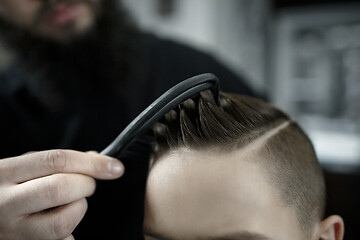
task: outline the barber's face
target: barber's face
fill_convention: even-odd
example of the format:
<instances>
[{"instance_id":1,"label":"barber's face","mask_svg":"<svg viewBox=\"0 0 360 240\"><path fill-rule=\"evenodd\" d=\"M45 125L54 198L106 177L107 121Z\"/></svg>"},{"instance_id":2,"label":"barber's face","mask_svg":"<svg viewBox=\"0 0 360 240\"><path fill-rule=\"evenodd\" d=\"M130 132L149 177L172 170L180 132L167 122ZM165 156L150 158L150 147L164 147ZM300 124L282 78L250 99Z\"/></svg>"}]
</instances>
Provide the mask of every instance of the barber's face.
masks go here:
<instances>
[{"instance_id":1,"label":"barber's face","mask_svg":"<svg viewBox=\"0 0 360 240\"><path fill-rule=\"evenodd\" d=\"M150 169L147 183L145 203L144 235L146 240L170 240L200 239L209 240L267 240L301 240L305 239L301 230L295 211L291 208L284 206L266 178L263 171L256 162L256 155L237 151L230 153L221 153L214 150L207 150L198 151L186 149L181 149L161 156Z\"/></svg>"},{"instance_id":2,"label":"barber's face","mask_svg":"<svg viewBox=\"0 0 360 240\"><path fill-rule=\"evenodd\" d=\"M29 30L34 33L54 40L65 41L74 37L81 35L92 27L100 7L100 2L103 0L0 0L0 13L3 17L12 23L20 27Z\"/></svg>"}]
</instances>

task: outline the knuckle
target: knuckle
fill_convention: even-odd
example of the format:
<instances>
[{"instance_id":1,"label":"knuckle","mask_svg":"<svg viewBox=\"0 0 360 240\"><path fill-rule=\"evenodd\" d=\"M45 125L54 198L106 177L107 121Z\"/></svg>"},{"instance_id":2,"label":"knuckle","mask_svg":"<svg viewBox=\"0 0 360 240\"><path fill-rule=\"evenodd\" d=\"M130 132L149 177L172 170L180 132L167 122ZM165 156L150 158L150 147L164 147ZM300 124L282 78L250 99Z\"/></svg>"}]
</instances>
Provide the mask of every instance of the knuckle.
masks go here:
<instances>
[{"instance_id":1,"label":"knuckle","mask_svg":"<svg viewBox=\"0 0 360 240\"><path fill-rule=\"evenodd\" d=\"M52 150L48 152L45 157L46 162L49 164L51 169L56 172L63 172L66 166L67 162L66 154L64 150Z\"/></svg>"},{"instance_id":2,"label":"knuckle","mask_svg":"<svg viewBox=\"0 0 360 240\"><path fill-rule=\"evenodd\" d=\"M48 190L47 188L48 198L54 203L59 203L64 201L66 196L68 195L68 190L69 184L65 176L57 176L53 175L55 176L50 177L48 181Z\"/></svg>"}]
</instances>

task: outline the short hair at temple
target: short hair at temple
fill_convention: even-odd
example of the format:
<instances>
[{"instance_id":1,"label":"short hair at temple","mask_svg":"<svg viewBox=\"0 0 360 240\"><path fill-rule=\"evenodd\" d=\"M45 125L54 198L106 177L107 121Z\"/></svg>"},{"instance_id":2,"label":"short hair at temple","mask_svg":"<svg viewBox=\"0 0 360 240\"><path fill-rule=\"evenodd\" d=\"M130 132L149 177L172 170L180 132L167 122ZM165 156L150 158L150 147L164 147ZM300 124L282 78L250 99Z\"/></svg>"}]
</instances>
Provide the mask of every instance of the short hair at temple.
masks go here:
<instances>
[{"instance_id":1,"label":"short hair at temple","mask_svg":"<svg viewBox=\"0 0 360 240\"><path fill-rule=\"evenodd\" d=\"M215 99L209 90L201 93L199 97L190 99L179 105L178 109L170 111L154 126L155 142L153 149L153 161L169 150L181 148L200 149L211 147L226 151L242 150L250 146L254 148L260 159L255 161L263 166L267 173L267 178L286 206L294 207L303 232L309 233L314 223L320 221L323 217L325 205L325 187L323 174L310 140L297 123L280 110L260 100L250 97L220 92L219 98Z\"/></svg>"}]
</instances>

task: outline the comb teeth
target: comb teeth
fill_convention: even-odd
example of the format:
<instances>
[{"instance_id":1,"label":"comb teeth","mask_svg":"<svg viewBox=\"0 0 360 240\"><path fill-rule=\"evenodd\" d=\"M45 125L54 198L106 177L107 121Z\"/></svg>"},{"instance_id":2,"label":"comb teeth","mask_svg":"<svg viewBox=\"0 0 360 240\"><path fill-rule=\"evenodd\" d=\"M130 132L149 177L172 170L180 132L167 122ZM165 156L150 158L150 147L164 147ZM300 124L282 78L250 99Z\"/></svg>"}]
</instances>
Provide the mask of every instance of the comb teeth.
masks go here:
<instances>
[{"instance_id":1,"label":"comb teeth","mask_svg":"<svg viewBox=\"0 0 360 240\"><path fill-rule=\"evenodd\" d=\"M179 116L179 113L177 111L173 110L169 111L169 112L165 114L166 115L162 118L163 122L172 122L177 120Z\"/></svg>"},{"instance_id":2,"label":"comb teeth","mask_svg":"<svg viewBox=\"0 0 360 240\"><path fill-rule=\"evenodd\" d=\"M128 156L135 159L138 154L143 155L143 153L148 154L150 151L153 137L149 138L153 134L144 134L144 131L149 131L157 120L166 124L178 124L178 121L181 108L180 104L188 99L183 108L187 108L189 112L190 118L194 117L198 115L198 97L199 93L210 88L211 90L209 101L217 106L219 94L219 87L218 78L212 74L202 74L197 76L187 79L179 83L167 91L157 99L136 117L118 136L112 143L100 153L103 154L115 157ZM170 111L175 108L178 111Z\"/></svg>"}]
</instances>

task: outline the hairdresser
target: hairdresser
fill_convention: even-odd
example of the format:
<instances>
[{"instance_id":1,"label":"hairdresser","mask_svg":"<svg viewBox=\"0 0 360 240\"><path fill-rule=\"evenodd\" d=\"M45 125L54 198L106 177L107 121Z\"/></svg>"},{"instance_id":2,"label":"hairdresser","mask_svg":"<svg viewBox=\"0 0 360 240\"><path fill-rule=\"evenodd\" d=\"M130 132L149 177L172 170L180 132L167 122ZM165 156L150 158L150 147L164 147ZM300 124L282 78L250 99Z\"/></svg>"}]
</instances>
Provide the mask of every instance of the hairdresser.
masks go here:
<instances>
[{"instance_id":1,"label":"hairdresser","mask_svg":"<svg viewBox=\"0 0 360 240\"><path fill-rule=\"evenodd\" d=\"M147 169L146 161L134 160L127 163L125 159L117 160L87 151L92 150L99 152L109 144L126 125L135 116L160 94L179 81L200 73L213 72L222 80L222 90L252 95L252 91L242 81L209 56L174 42L162 40L138 30L131 22L117 0L1 0L0 5L0 34L2 42L15 56L13 60L0 74L0 188L0 239L70 239L74 236L80 239L137 239L141 233L143 208L144 180ZM97 181L96 194L89 198L95 191L95 179L119 179L115 181Z\"/></svg>"}]
</instances>

